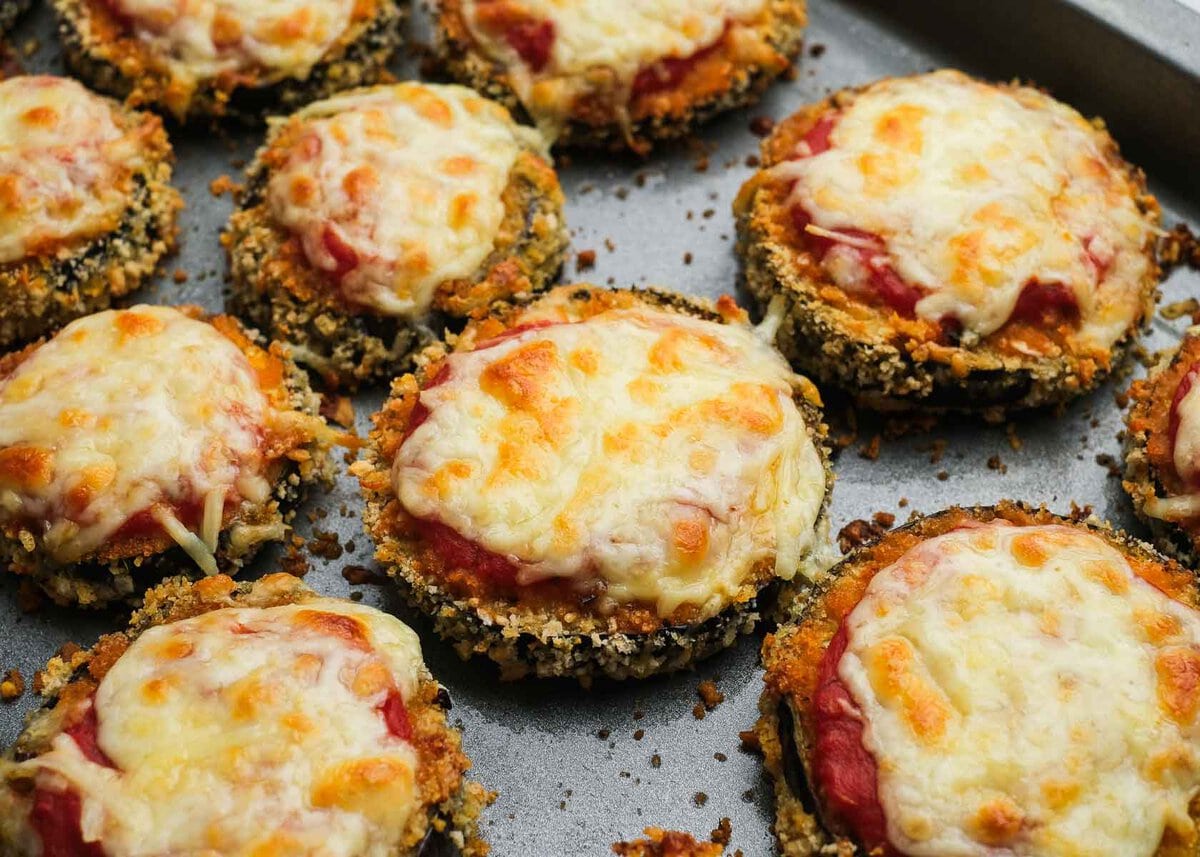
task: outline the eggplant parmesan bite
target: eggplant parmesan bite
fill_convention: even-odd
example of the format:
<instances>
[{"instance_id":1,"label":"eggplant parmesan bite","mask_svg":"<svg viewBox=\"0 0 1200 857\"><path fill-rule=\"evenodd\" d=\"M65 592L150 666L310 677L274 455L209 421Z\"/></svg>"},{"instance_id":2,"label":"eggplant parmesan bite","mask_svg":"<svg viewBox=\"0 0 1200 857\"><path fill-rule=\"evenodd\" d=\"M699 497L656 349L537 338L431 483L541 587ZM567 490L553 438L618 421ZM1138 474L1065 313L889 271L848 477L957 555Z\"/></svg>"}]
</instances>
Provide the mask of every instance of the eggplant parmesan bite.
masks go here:
<instances>
[{"instance_id":1,"label":"eggplant parmesan bite","mask_svg":"<svg viewBox=\"0 0 1200 857\"><path fill-rule=\"evenodd\" d=\"M404 83L349 92L309 106L272 126L266 143L249 170L247 186L225 235L234 281L231 308L274 337L291 344L297 358L333 383L348 387L398 374L419 345L427 344L430 313L461 318L498 300L545 288L558 274L567 242L562 191L541 137L534 129L516 124L503 107L462 86Z\"/></svg>"},{"instance_id":2,"label":"eggplant parmesan bite","mask_svg":"<svg viewBox=\"0 0 1200 857\"><path fill-rule=\"evenodd\" d=\"M93 607L128 598L165 575L188 569L195 575L237 570L265 543L285 538L292 509L311 484L332 480L330 446L341 438L317 414L318 400L303 375L278 344L268 347L229 316L203 317L198 309L139 306L126 310L109 310L73 321L52 338L0 358L0 565L35 582L58 603Z\"/></svg>"},{"instance_id":3,"label":"eggplant parmesan bite","mask_svg":"<svg viewBox=\"0 0 1200 857\"><path fill-rule=\"evenodd\" d=\"M172 149L158 117L122 107L110 99L93 94L73 79L49 76L16 76L0 82L0 352L43 335L72 319L109 306L112 300L142 286L176 242L175 216L183 201L171 184Z\"/></svg>"},{"instance_id":4,"label":"eggplant parmesan bite","mask_svg":"<svg viewBox=\"0 0 1200 857\"><path fill-rule=\"evenodd\" d=\"M1128 394L1130 404L1126 418L1124 487L1131 499L1136 513L1149 527L1159 548L1191 568L1196 568L1200 554L1200 385L1195 384L1200 375L1200 329L1191 328L1174 351L1162 356L1144 379L1133 382Z\"/></svg>"},{"instance_id":5,"label":"eggplant parmesan bite","mask_svg":"<svg viewBox=\"0 0 1200 857\"><path fill-rule=\"evenodd\" d=\"M928 855L1114 855L1142 857L1194 854L1198 843L1200 764L1200 594L1193 576L1146 545L1105 527L1081 524L1010 502L993 508L953 509L910 523L851 553L834 569L822 594L809 600L796 624L783 626L764 643L765 687L757 733L776 792L776 833L782 855Z\"/></svg>"},{"instance_id":6,"label":"eggplant parmesan bite","mask_svg":"<svg viewBox=\"0 0 1200 857\"><path fill-rule=\"evenodd\" d=\"M353 602L318 596L291 575L277 574L239 585L223 574L193 583L177 578L151 590L126 631L103 636L93 648L52 658L43 677L45 703L0 762L0 852L15 857L117 857L151 854L360 857L416 857L430 853L483 857L488 848L476 834L476 817L491 797L477 784L463 779L470 766L457 731L446 722L449 698L424 665L417 635L393 616Z\"/></svg>"},{"instance_id":7,"label":"eggplant parmesan bite","mask_svg":"<svg viewBox=\"0 0 1200 857\"><path fill-rule=\"evenodd\" d=\"M91 86L137 105L150 105L182 122L208 117L229 117L256 125L271 113L291 111L307 103L345 89L377 83L401 40L400 25L404 11L396 0L274 0L53 0L68 67Z\"/></svg>"},{"instance_id":8,"label":"eggplant parmesan bite","mask_svg":"<svg viewBox=\"0 0 1200 857\"><path fill-rule=\"evenodd\" d=\"M785 119L762 145L763 168L743 186L734 206L746 284L763 303L782 294L790 317L780 328L779 345L800 369L821 382L840 385L870 407L982 410L989 415L1065 401L1098 385L1124 357L1152 312L1159 276L1154 250L1160 211L1139 170L1124 161L1104 127L1036 89L1016 84L993 85L947 70L842 91Z\"/></svg>"},{"instance_id":9,"label":"eggplant parmesan bite","mask_svg":"<svg viewBox=\"0 0 1200 857\"><path fill-rule=\"evenodd\" d=\"M755 102L771 81L789 68L801 45L806 18L805 0L654 0L633 4L580 0L441 0L437 20L439 54L447 70L457 79L531 116L558 144L648 150L655 141L681 137L716 113Z\"/></svg>"},{"instance_id":10,"label":"eggplant parmesan bite","mask_svg":"<svg viewBox=\"0 0 1200 857\"><path fill-rule=\"evenodd\" d=\"M482 653L500 665L502 677L549 676L630 678L678 669L729 646L772 610L782 590L803 589L828 566L827 501L831 480L816 389L793 372L728 297L714 305L656 291L612 290L582 285L559 287L532 303L504 306L469 325L452 347L428 349L421 370L395 380L390 398L376 415L366 457L352 466L367 496L364 520L380 561L405 596L464 657Z\"/></svg>"}]
</instances>

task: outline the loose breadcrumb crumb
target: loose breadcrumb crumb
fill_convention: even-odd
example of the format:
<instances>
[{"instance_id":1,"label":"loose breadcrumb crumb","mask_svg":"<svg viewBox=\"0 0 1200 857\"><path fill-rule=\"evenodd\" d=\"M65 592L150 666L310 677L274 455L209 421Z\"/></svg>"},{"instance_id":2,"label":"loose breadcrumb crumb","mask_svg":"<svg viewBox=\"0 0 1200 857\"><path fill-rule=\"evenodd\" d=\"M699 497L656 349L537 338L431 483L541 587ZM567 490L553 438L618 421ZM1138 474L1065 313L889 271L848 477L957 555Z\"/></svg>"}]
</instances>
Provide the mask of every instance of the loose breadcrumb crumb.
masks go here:
<instances>
[{"instance_id":1,"label":"loose breadcrumb crumb","mask_svg":"<svg viewBox=\"0 0 1200 857\"><path fill-rule=\"evenodd\" d=\"M25 680L20 670L14 667L6 671L2 680L0 680L0 700L7 702L12 702L21 696L25 690Z\"/></svg>"},{"instance_id":2,"label":"loose breadcrumb crumb","mask_svg":"<svg viewBox=\"0 0 1200 857\"><path fill-rule=\"evenodd\" d=\"M711 711L725 700L725 695L719 690L714 682L710 680L704 680L697 687L697 692L706 711Z\"/></svg>"},{"instance_id":3,"label":"loose breadcrumb crumb","mask_svg":"<svg viewBox=\"0 0 1200 857\"><path fill-rule=\"evenodd\" d=\"M719 857L724 851L724 845L713 842L698 842L689 834L676 831L667 831L659 828L649 827L644 830L647 839L615 843L611 846L613 853L622 857Z\"/></svg>"}]
</instances>

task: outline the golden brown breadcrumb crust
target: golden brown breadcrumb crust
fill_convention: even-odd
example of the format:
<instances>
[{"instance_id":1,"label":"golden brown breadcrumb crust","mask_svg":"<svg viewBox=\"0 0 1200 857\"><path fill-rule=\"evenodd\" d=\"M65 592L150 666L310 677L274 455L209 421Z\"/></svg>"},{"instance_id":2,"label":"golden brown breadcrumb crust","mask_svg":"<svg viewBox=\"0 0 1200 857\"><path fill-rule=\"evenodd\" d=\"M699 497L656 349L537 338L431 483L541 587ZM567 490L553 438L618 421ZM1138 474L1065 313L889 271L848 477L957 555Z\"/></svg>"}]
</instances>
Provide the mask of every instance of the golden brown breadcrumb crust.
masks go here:
<instances>
[{"instance_id":1,"label":"golden brown breadcrumb crust","mask_svg":"<svg viewBox=\"0 0 1200 857\"><path fill-rule=\"evenodd\" d=\"M41 248L37 254L0 265L0 352L52 332L73 319L110 307L112 300L136 290L152 276L161 260L174 249L177 235L176 217L184 202L171 183L173 152L161 120L152 114L123 107L113 102L112 110L124 130L139 137L144 164L125 178L122 190L127 196L127 208L114 228L102 234L67 242L58 242Z\"/></svg>"},{"instance_id":2,"label":"golden brown breadcrumb crust","mask_svg":"<svg viewBox=\"0 0 1200 857\"><path fill-rule=\"evenodd\" d=\"M306 103L345 89L377 83L401 40L400 26L405 12L396 0L357 0L348 29L335 41L322 59L301 78L249 72L227 73L190 83L173 72L167 60L133 34L105 0L53 0L67 65L93 88L126 100L134 106L152 106L183 122L204 117L229 117L251 124L261 123L269 115L293 110Z\"/></svg>"},{"instance_id":3,"label":"golden brown breadcrumb crust","mask_svg":"<svg viewBox=\"0 0 1200 857\"><path fill-rule=\"evenodd\" d=\"M648 826L644 831L646 838L632 841L615 843L611 846L613 853L622 857L721 857L724 849L720 844L704 841L698 841L688 833L676 831L670 831Z\"/></svg>"},{"instance_id":4,"label":"golden brown breadcrumb crust","mask_svg":"<svg viewBox=\"0 0 1200 857\"><path fill-rule=\"evenodd\" d=\"M625 108L627 119L621 119L622 105L598 96L579 98L565 118L556 145L626 149L646 155L656 142L684 137L714 115L756 102L773 80L788 70L800 48L807 19L805 0L769 0L760 21L732 25L713 49L705 52L676 86L635 96ZM442 0L437 18L437 53L444 68L451 77L503 103L518 116L527 112L516 93L509 71L485 54L473 37L463 17L461 0ZM589 82L599 90L616 90L616 79L610 69L597 68L588 73ZM739 52L738 44L757 43L762 46L748 55ZM730 34L737 30L751 31L756 38L742 39Z\"/></svg>"},{"instance_id":5,"label":"golden brown breadcrumb crust","mask_svg":"<svg viewBox=\"0 0 1200 857\"><path fill-rule=\"evenodd\" d=\"M866 406L886 410L914 408L980 412L996 421L1009 411L1060 403L1095 388L1122 364L1153 312L1160 275L1155 254L1156 237L1148 237L1144 252L1151 265L1141 285L1142 311L1109 353L1073 349L1074 322L1060 315L1041 325L1013 320L969 348L943 340L941 326L923 319L904 318L887 306L844 292L812 254L805 252L787 203L790 188L770 174L770 168L790 157L803 137L826 116L844 109L868 86L838 91L823 101L805 106L779 124L761 146L762 168L743 185L733 205L738 235L737 247L748 289L764 307L777 295L786 299L787 319L780 329L778 344L799 369L818 381L844 387ZM1161 217L1157 200L1148 192L1143 171L1126 162L1100 120L1095 120L1095 132L1107 165L1127 178L1139 209L1156 225ZM996 84L1000 89L1015 89L1019 84Z\"/></svg>"},{"instance_id":6,"label":"golden brown breadcrumb crust","mask_svg":"<svg viewBox=\"0 0 1200 857\"><path fill-rule=\"evenodd\" d=\"M284 431L273 432L264 451L268 464L264 474L273 487L272 495L260 505L247 501L225 511L215 556L220 569L233 574L252 558L265 542L281 540L296 506L313 484L330 484L334 472L330 451L335 442L348 442L344 435L329 428L319 414L319 397L311 391L305 374L295 366L284 347L267 342L229 315L206 316L199 307L183 306L176 308L193 318L208 321L246 355L272 408L296 415ZM165 532L115 537L99 549L71 564L55 562L44 545L40 529L26 521L0 519L0 567L27 577L43 589L56 603L99 608L113 601L139 597L139 589L168 574L191 568L193 576L202 573ZM11 374L47 340L43 340L0 358L0 379ZM273 535L247 542L235 536L235 527L249 533L275 531Z\"/></svg>"},{"instance_id":7,"label":"golden brown breadcrumb crust","mask_svg":"<svg viewBox=\"0 0 1200 857\"><path fill-rule=\"evenodd\" d=\"M104 677L139 635L151 628L227 607L262 608L304 603L322 597L305 586L299 579L287 574L273 574L253 582L236 583L225 574L192 582L182 578L171 579L147 592L142 607L133 614L128 630L105 635L90 649L74 649L51 659L39 679L39 692L46 698L46 706L33 715L28 725L0 763L0 787L19 792L19 774L4 769L5 763L31 758L49 750L54 738L73 725L82 714L82 705L96 691ZM494 797L464 775L472 765L462 749L460 733L447 723L445 693L425 669L415 694L405 702L413 732L412 743L419 759L416 777L421 810L413 814L405 835L406 846L397 857L416 857L429 838L442 837L456 845L465 857L485 857L489 847L478 837L477 816ZM14 819L0 819L0 846L12 843Z\"/></svg>"},{"instance_id":8,"label":"golden brown breadcrumb crust","mask_svg":"<svg viewBox=\"0 0 1200 857\"><path fill-rule=\"evenodd\" d=\"M305 126L299 115L272 129L248 171L246 188L221 240L228 252L234 284L229 307L274 338L294 345L296 358L320 374L326 383L350 390L373 380L390 379L408 367L413 352L432 339L423 319L384 318L365 308L350 307L324 273L314 269L308 262L297 238L272 218L264 195L273 170L280 168L293 141ZM526 146L518 153L502 195L504 214L491 252L471 277L440 282L435 290L432 311L461 319L499 300L525 296L546 288L559 273L568 240L563 212L564 198L555 170L542 154Z\"/></svg>"},{"instance_id":9,"label":"golden brown breadcrumb crust","mask_svg":"<svg viewBox=\"0 0 1200 857\"><path fill-rule=\"evenodd\" d=\"M437 632L454 643L460 655L485 654L500 665L503 677L572 675L583 680L602 673L618 679L678 669L732 644L739 634L751 630L762 616L771 616L776 601L808 586L803 573L786 583L776 578L770 561L752 568L731 605L715 617L698 624L694 606L684 605L664 619L650 605L624 604L604 614L553 582L529 588L516 597L491 585L470 569L449 568L420 536L420 529L392 493L391 464L404 438L420 389L435 373L448 348L440 343L425 350L419 371L395 380L391 396L375 416L365 458L352 466L367 499L363 523L376 545L376 559L387 569L411 604L434 619ZM532 320L580 320L617 307L649 306L724 323L745 323L745 315L729 297L713 304L665 292L649 290L612 290L582 284L558 287L535 302L495 306L489 315L472 321L452 346L462 351ZM832 484L819 396L812 385L800 378L795 399L826 469L826 504ZM823 507L817 531L827 526Z\"/></svg>"},{"instance_id":10,"label":"golden brown breadcrumb crust","mask_svg":"<svg viewBox=\"0 0 1200 857\"><path fill-rule=\"evenodd\" d=\"M813 701L816 693L821 660L842 621L856 607L873 577L919 544L967 524L1004 520L1020 526L1055 524L1085 529L1120 551L1137 575L1173 599L1200 610L1200 591L1193 575L1146 544L1104 524L1069 519L1015 502L1005 501L993 507L953 508L917 519L851 551L833 570L820 591L792 607L793 620L765 638L762 651L765 688L759 703L760 716L754 731L775 790L775 831L780 854L786 857L812 857L818 854L865 855L865 851L823 815L820 791L813 785L812 750L814 739ZM1155 857L1181 857L1194 854L1195 841L1184 843L1169 829ZM1200 806L1193 802L1193 817L1200 817Z\"/></svg>"},{"instance_id":11,"label":"golden brown breadcrumb crust","mask_svg":"<svg viewBox=\"0 0 1200 857\"><path fill-rule=\"evenodd\" d=\"M1161 357L1145 378L1133 382L1128 390L1129 406L1126 414L1124 488L1133 503L1135 512L1150 528L1157 547L1186 565L1195 569L1200 551L1200 516L1183 520L1165 520L1149 515L1145 507L1156 498L1181 496L1192 493L1175 468L1170 430L1172 404L1180 384L1191 368L1200 363L1200 332L1189 331L1176 349Z\"/></svg>"}]
</instances>

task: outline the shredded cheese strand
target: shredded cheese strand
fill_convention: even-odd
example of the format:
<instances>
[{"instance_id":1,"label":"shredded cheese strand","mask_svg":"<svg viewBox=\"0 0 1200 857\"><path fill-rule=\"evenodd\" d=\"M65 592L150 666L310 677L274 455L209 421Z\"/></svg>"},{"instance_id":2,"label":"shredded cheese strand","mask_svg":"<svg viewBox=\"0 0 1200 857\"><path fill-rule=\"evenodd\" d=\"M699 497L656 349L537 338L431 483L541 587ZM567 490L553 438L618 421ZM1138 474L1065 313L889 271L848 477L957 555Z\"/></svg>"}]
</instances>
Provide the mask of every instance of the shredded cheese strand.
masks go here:
<instances>
[{"instance_id":1,"label":"shredded cheese strand","mask_svg":"<svg viewBox=\"0 0 1200 857\"><path fill-rule=\"evenodd\" d=\"M150 512L151 516L164 530L189 556L206 575L215 575L218 571L215 556L202 539L187 529L169 509L161 505L155 505Z\"/></svg>"}]
</instances>

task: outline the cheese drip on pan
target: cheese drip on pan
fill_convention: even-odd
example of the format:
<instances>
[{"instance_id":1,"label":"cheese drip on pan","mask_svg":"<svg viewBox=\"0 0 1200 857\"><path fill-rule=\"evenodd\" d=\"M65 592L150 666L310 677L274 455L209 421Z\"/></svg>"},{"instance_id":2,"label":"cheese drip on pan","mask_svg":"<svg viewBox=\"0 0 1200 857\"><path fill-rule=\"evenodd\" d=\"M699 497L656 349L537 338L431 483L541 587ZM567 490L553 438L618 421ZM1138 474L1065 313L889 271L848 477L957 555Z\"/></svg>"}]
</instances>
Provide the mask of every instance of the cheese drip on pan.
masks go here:
<instances>
[{"instance_id":1,"label":"cheese drip on pan","mask_svg":"<svg viewBox=\"0 0 1200 857\"><path fill-rule=\"evenodd\" d=\"M807 564L825 491L825 472L793 396L794 377L784 360L747 326L720 324L654 310L611 310L584 321L526 330L471 352L450 355L447 380L420 393L429 415L401 447L392 468L395 493L411 515L442 522L490 551L517 562L521 584L551 578L604 581L608 596L619 602L650 602L666 617L682 604L695 605L703 618L723 610L755 565L768 562L778 576L789 579Z\"/></svg>"},{"instance_id":2,"label":"cheese drip on pan","mask_svg":"<svg viewBox=\"0 0 1200 857\"><path fill-rule=\"evenodd\" d=\"M1115 855L1145 857L1155 854L1167 828L1191 837L1190 802L1200 788L1200 615L1134 574L1127 559L1099 536L1064 526L1020 527L997 523L958 530L920 544L878 573L846 621L849 643L837 671L863 715L863 743L878 765L878 792L891 844L910 857L1012 855Z\"/></svg>"},{"instance_id":3,"label":"cheese drip on pan","mask_svg":"<svg viewBox=\"0 0 1200 857\"><path fill-rule=\"evenodd\" d=\"M102 312L75 321L37 349L0 383L0 518L30 523L43 537L46 550L59 562L74 562L101 548L125 526L145 513L209 573L217 571L213 553L225 502L242 499L261 504L269 498L270 486L263 474L262 440L272 412L250 363L237 346L212 326L167 307L141 306L128 310ZM198 535L178 519L178 509L199 508Z\"/></svg>"}]
</instances>

